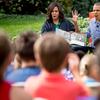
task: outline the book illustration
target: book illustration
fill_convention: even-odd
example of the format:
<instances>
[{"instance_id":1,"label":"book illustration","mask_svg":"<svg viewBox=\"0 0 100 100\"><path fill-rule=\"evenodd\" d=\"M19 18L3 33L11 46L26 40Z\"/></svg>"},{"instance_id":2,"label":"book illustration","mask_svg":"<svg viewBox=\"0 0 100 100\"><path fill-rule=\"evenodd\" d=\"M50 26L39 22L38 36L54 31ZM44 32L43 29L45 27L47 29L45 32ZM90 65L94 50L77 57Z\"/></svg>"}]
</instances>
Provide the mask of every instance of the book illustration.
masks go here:
<instances>
[{"instance_id":1,"label":"book illustration","mask_svg":"<svg viewBox=\"0 0 100 100\"><path fill-rule=\"evenodd\" d=\"M77 44L75 45L85 46L86 45L85 41L86 39L86 35L85 34L81 34L74 32L67 32L60 29L57 29L56 32L56 34L61 36L71 44Z\"/></svg>"}]
</instances>

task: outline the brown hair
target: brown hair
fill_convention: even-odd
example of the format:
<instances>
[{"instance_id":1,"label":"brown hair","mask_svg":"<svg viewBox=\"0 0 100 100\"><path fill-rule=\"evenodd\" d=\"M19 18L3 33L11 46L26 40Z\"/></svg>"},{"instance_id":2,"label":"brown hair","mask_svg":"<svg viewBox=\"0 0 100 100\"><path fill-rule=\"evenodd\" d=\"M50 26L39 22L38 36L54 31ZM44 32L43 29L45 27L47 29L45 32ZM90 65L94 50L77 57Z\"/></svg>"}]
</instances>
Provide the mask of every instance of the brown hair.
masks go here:
<instances>
[{"instance_id":1,"label":"brown hair","mask_svg":"<svg viewBox=\"0 0 100 100\"><path fill-rule=\"evenodd\" d=\"M47 34L43 36L43 40L41 41L39 49L40 49L39 52L40 58L44 68L49 72L53 72L58 71L62 68L60 68L65 58L70 51L70 48L68 42L63 38L62 37L55 34Z\"/></svg>"},{"instance_id":2,"label":"brown hair","mask_svg":"<svg viewBox=\"0 0 100 100\"><path fill-rule=\"evenodd\" d=\"M22 34L19 36L20 37L16 39L15 44L16 46L15 47L16 51L15 49L16 53L18 53L21 58L22 59L27 61L28 60L35 60L33 49L33 46L35 42L38 37L36 33L35 35L35 33L31 31L27 31L27 32L20 33Z\"/></svg>"},{"instance_id":3,"label":"brown hair","mask_svg":"<svg viewBox=\"0 0 100 100\"><path fill-rule=\"evenodd\" d=\"M11 44L8 38L5 34L6 33L0 32L0 81L3 77L3 76L5 69L3 65L5 64L5 62L11 51Z\"/></svg>"},{"instance_id":4,"label":"brown hair","mask_svg":"<svg viewBox=\"0 0 100 100\"><path fill-rule=\"evenodd\" d=\"M53 11L54 7L57 7L59 11L59 19L62 20L64 19L64 15L62 11L62 9L59 3L55 2L52 2L48 7L47 11L48 21L51 21L52 23L52 19L51 12Z\"/></svg>"}]
</instances>

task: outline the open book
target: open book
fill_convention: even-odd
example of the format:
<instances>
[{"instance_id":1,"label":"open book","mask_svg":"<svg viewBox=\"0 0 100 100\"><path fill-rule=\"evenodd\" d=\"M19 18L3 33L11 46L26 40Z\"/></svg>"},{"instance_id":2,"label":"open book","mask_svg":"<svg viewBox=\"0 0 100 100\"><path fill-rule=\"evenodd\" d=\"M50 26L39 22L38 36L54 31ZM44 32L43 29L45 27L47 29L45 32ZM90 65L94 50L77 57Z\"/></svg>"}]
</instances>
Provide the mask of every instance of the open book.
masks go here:
<instances>
[{"instance_id":1,"label":"open book","mask_svg":"<svg viewBox=\"0 0 100 100\"><path fill-rule=\"evenodd\" d=\"M85 41L86 39L86 35L85 34L81 34L74 32L67 32L60 29L56 29L56 34L61 36L71 44L77 44L75 45L85 46L86 45Z\"/></svg>"}]
</instances>

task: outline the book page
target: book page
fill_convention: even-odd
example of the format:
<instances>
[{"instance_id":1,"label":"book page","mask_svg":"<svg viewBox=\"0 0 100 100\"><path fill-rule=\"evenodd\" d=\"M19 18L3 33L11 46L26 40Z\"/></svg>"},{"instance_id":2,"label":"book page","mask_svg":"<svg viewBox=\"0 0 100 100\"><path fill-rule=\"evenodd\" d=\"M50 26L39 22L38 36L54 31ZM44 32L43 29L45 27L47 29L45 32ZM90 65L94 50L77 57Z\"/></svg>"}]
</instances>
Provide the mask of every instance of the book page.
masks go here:
<instances>
[{"instance_id":1,"label":"book page","mask_svg":"<svg viewBox=\"0 0 100 100\"><path fill-rule=\"evenodd\" d=\"M61 36L71 44L76 44L81 46L85 46L86 44L85 45L86 35L85 34L81 34L74 32L67 32L60 29L57 29L56 32L56 34Z\"/></svg>"}]
</instances>

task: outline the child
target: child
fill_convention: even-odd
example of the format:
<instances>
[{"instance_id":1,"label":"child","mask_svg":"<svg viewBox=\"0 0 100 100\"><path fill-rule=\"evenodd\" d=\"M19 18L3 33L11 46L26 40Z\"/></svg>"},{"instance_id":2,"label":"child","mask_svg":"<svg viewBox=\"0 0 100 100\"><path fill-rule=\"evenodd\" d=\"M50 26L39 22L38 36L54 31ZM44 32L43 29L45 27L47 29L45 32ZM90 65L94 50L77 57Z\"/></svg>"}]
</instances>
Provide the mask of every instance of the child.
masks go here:
<instances>
[{"instance_id":1,"label":"child","mask_svg":"<svg viewBox=\"0 0 100 100\"><path fill-rule=\"evenodd\" d=\"M3 76L6 69L9 64L11 63L12 59L12 53L10 41L8 39L4 34L5 33L0 32L0 100L31 100L31 97L30 96L26 94L24 90L20 88L11 87L11 85L5 81L4 80Z\"/></svg>"},{"instance_id":2,"label":"child","mask_svg":"<svg viewBox=\"0 0 100 100\"><path fill-rule=\"evenodd\" d=\"M100 89L100 66L98 64L98 60L96 55L92 54L86 54L82 59L80 63L80 75L83 77L81 77L86 85L89 87L90 87L91 91L92 89L91 93L94 95L98 95L99 91L100 93L99 87Z\"/></svg>"},{"instance_id":3,"label":"child","mask_svg":"<svg viewBox=\"0 0 100 100\"><path fill-rule=\"evenodd\" d=\"M9 75L8 74L7 81L8 81L13 84L18 83L16 82L20 83L18 82L24 83L25 80L30 76L34 75L38 75L40 72L40 68L36 66L36 62L34 56L33 47L35 42L38 37L35 33L31 31L26 31L28 32L24 32L16 39L15 44L15 51L19 58L21 58L18 60L21 60L21 64L20 68L16 70Z\"/></svg>"},{"instance_id":4,"label":"child","mask_svg":"<svg viewBox=\"0 0 100 100\"><path fill-rule=\"evenodd\" d=\"M80 98L82 97L80 96L87 96L87 94L85 90L81 86L77 84L72 81L66 80L62 74L61 75L61 70L67 65L68 59L68 55L70 52L70 47L66 40L65 40L61 37L54 34L46 34L37 41L34 48L35 50L35 56L37 61L41 67L42 71L40 75L37 77L30 77L26 82L25 86L25 90L33 96L33 98L40 98L44 100L66 100L66 99L70 100L74 100ZM37 46L38 44L38 48L37 50Z\"/></svg>"}]
</instances>

